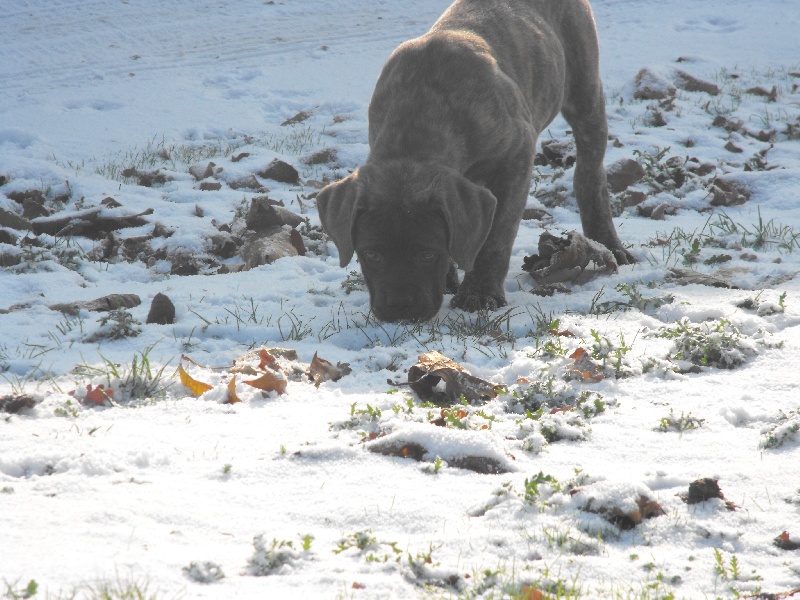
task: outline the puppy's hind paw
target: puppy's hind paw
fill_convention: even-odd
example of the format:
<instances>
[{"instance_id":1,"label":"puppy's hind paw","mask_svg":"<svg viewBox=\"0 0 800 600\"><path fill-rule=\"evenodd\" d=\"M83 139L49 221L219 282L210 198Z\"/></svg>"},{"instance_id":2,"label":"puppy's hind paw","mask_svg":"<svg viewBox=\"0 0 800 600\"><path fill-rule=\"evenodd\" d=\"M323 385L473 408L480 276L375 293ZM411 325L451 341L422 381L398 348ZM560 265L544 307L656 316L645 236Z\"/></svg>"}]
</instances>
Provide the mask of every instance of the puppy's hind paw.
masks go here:
<instances>
[{"instance_id":1,"label":"puppy's hind paw","mask_svg":"<svg viewBox=\"0 0 800 600\"><path fill-rule=\"evenodd\" d=\"M637 261L631 253L620 244L619 246L611 248L618 265L628 265L635 264Z\"/></svg>"}]
</instances>

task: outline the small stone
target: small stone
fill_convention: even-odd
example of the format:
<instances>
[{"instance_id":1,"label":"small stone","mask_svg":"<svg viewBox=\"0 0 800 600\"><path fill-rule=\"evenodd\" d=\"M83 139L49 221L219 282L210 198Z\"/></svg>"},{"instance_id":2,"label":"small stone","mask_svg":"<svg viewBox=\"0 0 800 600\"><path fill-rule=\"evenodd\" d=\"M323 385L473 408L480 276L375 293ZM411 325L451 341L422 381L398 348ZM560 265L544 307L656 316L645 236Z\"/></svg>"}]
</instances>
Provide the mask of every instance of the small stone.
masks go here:
<instances>
[{"instance_id":1,"label":"small stone","mask_svg":"<svg viewBox=\"0 0 800 600\"><path fill-rule=\"evenodd\" d=\"M639 71L635 78L634 84L635 84L634 98L642 100L662 100L674 96L676 91L675 87L663 78L652 71L646 68Z\"/></svg>"},{"instance_id":2,"label":"small stone","mask_svg":"<svg viewBox=\"0 0 800 600\"><path fill-rule=\"evenodd\" d=\"M79 314L80 310L87 310L97 312L106 312L122 308L133 308L140 305L141 301L138 295L134 294L111 294L94 300L50 305L49 309L73 316Z\"/></svg>"},{"instance_id":3,"label":"small stone","mask_svg":"<svg viewBox=\"0 0 800 600\"><path fill-rule=\"evenodd\" d=\"M10 395L0 397L0 412L16 414L24 410L30 409L37 405L42 400L26 394L21 395Z\"/></svg>"},{"instance_id":4,"label":"small stone","mask_svg":"<svg viewBox=\"0 0 800 600\"><path fill-rule=\"evenodd\" d=\"M725 145L724 148L730 152L735 153L743 153L744 151L741 147L737 146L733 141L729 140Z\"/></svg>"},{"instance_id":5,"label":"small stone","mask_svg":"<svg viewBox=\"0 0 800 600\"><path fill-rule=\"evenodd\" d=\"M302 110L290 118L281 123L281 126L294 125L302 122L310 118L314 114L310 111Z\"/></svg>"},{"instance_id":6,"label":"small stone","mask_svg":"<svg viewBox=\"0 0 800 600\"><path fill-rule=\"evenodd\" d=\"M689 486L689 490L685 501L689 504L697 504L714 498L725 499L718 484L717 480L710 478L703 478L692 482Z\"/></svg>"},{"instance_id":7,"label":"small stone","mask_svg":"<svg viewBox=\"0 0 800 600\"><path fill-rule=\"evenodd\" d=\"M170 275L188 276L197 275L199 272L199 268L196 262L192 256L184 255L177 255L172 258L172 265L170 271Z\"/></svg>"},{"instance_id":8,"label":"small stone","mask_svg":"<svg viewBox=\"0 0 800 600\"><path fill-rule=\"evenodd\" d=\"M767 98L769 102L775 102L777 99L777 87L773 86L771 90L767 90L760 86L757 86L746 89L746 93L758 96Z\"/></svg>"},{"instance_id":9,"label":"small stone","mask_svg":"<svg viewBox=\"0 0 800 600\"><path fill-rule=\"evenodd\" d=\"M644 192L636 190L628 190L622 195L621 200L623 207L627 208L637 206L643 202L647 199L647 194Z\"/></svg>"},{"instance_id":10,"label":"small stone","mask_svg":"<svg viewBox=\"0 0 800 600\"><path fill-rule=\"evenodd\" d=\"M24 200L23 205L23 217L29 219L34 219L40 217L46 217L51 215L50 211L37 199L29 198Z\"/></svg>"},{"instance_id":11,"label":"small stone","mask_svg":"<svg viewBox=\"0 0 800 600\"><path fill-rule=\"evenodd\" d=\"M271 200L264 196L252 198L250 209L245 218L245 222L248 229L255 231L263 231L269 228L287 225L292 227L296 227L305 221L302 217L283 207L273 204Z\"/></svg>"},{"instance_id":12,"label":"small stone","mask_svg":"<svg viewBox=\"0 0 800 600\"><path fill-rule=\"evenodd\" d=\"M29 220L16 214L16 213L6 209L0 208L0 227L7 227L11 229L22 231L30 230L31 224Z\"/></svg>"},{"instance_id":13,"label":"small stone","mask_svg":"<svg viewBox=\"0 0 800 600\"><path fill-rule=\"evenodd\" d=\"M157 293L152 300L146 321L147 324L155 324L166 325L175 323L175 306L168 296L162 293Z\"/></svg>"},{"instance_id":14,"label":"small stone","mask_svg":"<svg viewBox=\"0 0 800 600\"><path fill-rule=\"evenodd\" d=\"M692 92L703 92L715 96L720 93L720 89L717 85L710 82L699 79L684 71L678 70L675 74L674 82L677 87L685 91Z\"/></svg>"},{"instance_id":15,"label":"small stone","mask_svg":"<svg viewBox=\"0 0 800 600\"><path fill-rule=\"evenodd\" d=\"M260 265L269 264L283 257L299 255L297 250L292 243L288 228L284 229L279 229L271 235L263 237L259 237L252 241L245 243L241 249L241 255L244 260L247 269L252 269Z\"/></svg>"},{"instance_id":16,"label":"small stone","mask_svg":"<svg viewBox=\"0 0 800 600\"><path fill-rule=\"evenodd\" d=\"M314 153L304 159L303 162L308 165L317 165L333 163L337 160L338 156L336 149L332 148L325 148Z\"/></svg>"},{"instance_id":17,"label":"small stone","mask_svg":"<svg viewBox=\"0 0 800 600\"><path fill-rule=\"evenodd\" d=\"M297 170L287 163L278 159L274 159L263 171L257 173L260 177L288 184L295 184L299 183L299 174Z\"/></svg>"},{"instance_id":18,"label":"small stone","mask_svg":"<svg viewBox=\"0 0 800 600\"><path fill-rule=\"evenodd\" d=\"M12 234L8 231L0 228L0 244L4 244L15 245L18 238Z\"/></svg>"},{"instance_id":19,"label":"small stone","mask_svg":"<svg viewBox=\"0 0 800 600\"><path fill-rule=\"evenodd\" d=\"M663 112L658 108L652 108L647 111L644 121L647 126L654 127L663 127L667 125L667 121L665 116Z\"/></svg>"},{"instance_id":20,"label":"small stone","mask_svg":"<svg viewBox=\"0 0 800 600\"><path fill-rule=\"evenodd\" d=\"M613 193L618 193L639 182L645 176L645 169L635 160L627 158L615 162L608 166L607 171L607 178L609 191Z\"/></svg>"},{"instance_id":21,"label":"small stone","mask_svg":"<svg viewBox=\"0 0 800 600\"><path fill-rule=\"evenodd\" d=\"M522 220L537 220L541 221L551 216L545 209L535 208L525 208L522 216Z\"/></svg>"},{"instance_id":22,"label":"small stone","mask_svg":"<svg viewBox=\"0 0 800 600\"><path fill-rule=\"evenodd\" d=\"M218 274L224 274L237 273L246 270L246 265L242 263L230 263L221 265L218 270Z\"/></svg>"},{"instance_id":23,"label":"small stone","mask_svg":"<svg viewBox=\"0 0 800 600\"><path fill-rule=\"evenodd\" d=\"M24 204L25 200L31 199L36 201L43 206L46 201L46 196L39 190L26 190L28 191L10 192L6 194L7 197L21 205Z\"/></svg>"},{"instance_id":24,"label":"small stone","mask_svg":"<svg viewBox=\"0 0 800 600\"><path fill-rule=\"evenodd\" d=\"M251 174L240 179L230 182L229 185L231 188L236 190L241 189L255 190L258 191L263 189L262 185L256 178L253 174Z\"/></svg>"},{"instance_id":25,"label":"small stone","mask_svg":"<svg viewBox=\"0 0 800 600\"><path fill-rule=\"evenodd\" d=\"M122 206L122 204L110 196L103 199L100 204L109 208L118 208Z\"/></svg>"},{"instance_id":26,"label":"small stone","mask_svg":"<svg viewBox=\"0 0 800 600\"><path fill-rule=\"evenodd\" d=\"M222 259L229 259L236 255L238 250L238 246L233 237L229 234L215 234L210 237L211 245L211 252Z\"/></svg>"},{"instance_id":27,"label":"small stone","mask_svg":"<svg viewBox=\"0 0 800 600\"><path fill-rule=\"evenodd\" d=\"M189 168L189 173L198 181L205 179L214 175L214 171L215 163L209 162L206 166L196 165Z\"/></svg>"}]
</instances>

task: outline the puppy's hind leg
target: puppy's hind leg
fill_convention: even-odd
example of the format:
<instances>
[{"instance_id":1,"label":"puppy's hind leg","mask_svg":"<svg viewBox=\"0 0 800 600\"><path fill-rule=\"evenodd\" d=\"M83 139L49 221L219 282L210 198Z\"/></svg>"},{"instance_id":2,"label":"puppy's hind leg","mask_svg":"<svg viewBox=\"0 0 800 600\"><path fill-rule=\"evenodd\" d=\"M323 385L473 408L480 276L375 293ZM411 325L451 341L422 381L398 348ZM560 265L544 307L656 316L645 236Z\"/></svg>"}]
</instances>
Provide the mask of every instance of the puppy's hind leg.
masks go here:
<instances>
[{"instance_id":1,"label":"puppy's hind leg","mask_svg":"<svg viewBox=\"0 0 800 600\"><path fill-rule=\"evenodd\" d=\"M612 251L619 264L630 264L636 261L624 247L617 234L612 218L606 174L603 164L608 138L608 131L603 90L598 76L587 75L573 81L571 97L566 99L561 112L573 130L577 151L576 165L574 175L574 191L579 208L584 235L603 244Z\"/></svg>"}]
</instances>

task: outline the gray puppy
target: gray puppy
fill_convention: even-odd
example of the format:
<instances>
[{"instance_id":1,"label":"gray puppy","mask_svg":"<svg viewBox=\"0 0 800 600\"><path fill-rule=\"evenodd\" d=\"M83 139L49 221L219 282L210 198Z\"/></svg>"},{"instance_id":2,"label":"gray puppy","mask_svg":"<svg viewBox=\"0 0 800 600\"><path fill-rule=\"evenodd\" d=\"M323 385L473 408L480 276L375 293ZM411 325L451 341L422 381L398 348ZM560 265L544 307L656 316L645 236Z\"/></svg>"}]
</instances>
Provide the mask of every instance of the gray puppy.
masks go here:
<instances>
[{"instance_id":1,"label":"gray puppy","mask_svg":"<svg viewBox=\"0 0 800 600\"><path fill-rule=\"evenodd\" d=\"M493 310L506 304L504 288L512 247L529 191L537 137L560 111L572 128L577 148L574 188L585 235L609 247L621 265L634 262L617 235L612 219L603 160L608 139L604 94L599 75L599 52L594 20L588 0L456 0L425 35L402 44L391 55L380 74L369 107L369 156L365 164L347 177L323 189L316 199L322 226L338 247L342 267L358 254L374 314L383 321L428 320L439 310L445 290L455 292L450 306L470 311ZM467 273L459 286L453 261Z\"/></svg>"}]
</instances>

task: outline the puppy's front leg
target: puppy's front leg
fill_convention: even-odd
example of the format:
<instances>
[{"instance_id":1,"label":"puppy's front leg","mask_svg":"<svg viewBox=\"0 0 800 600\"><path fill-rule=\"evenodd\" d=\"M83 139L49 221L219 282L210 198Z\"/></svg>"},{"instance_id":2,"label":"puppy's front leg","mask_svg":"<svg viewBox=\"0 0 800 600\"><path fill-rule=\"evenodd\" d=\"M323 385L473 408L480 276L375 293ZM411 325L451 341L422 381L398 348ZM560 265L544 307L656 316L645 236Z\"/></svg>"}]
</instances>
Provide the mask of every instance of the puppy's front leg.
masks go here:
<instances>
[{"instance_id":1,"label":"puppy's front leg","mask_svg":"<svg viewBox=\"0 0 800 600\"><path fill-rule=\"evenodd\" d=\"M494 310L507 304L504 291L504 283L509 267L511 252L528 195L532 171L532 157L530 152L526 151L514 159L509 160L493 174L485 186L497 197L497 207L489 234L475 260L473 269L466 274L451 302L451 307L473 312L480 310Z\"/></svg>"}]
</instances>

